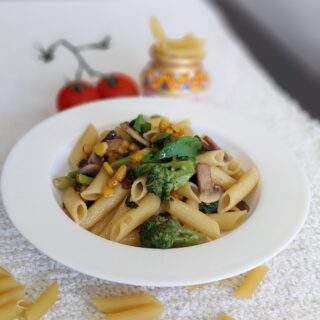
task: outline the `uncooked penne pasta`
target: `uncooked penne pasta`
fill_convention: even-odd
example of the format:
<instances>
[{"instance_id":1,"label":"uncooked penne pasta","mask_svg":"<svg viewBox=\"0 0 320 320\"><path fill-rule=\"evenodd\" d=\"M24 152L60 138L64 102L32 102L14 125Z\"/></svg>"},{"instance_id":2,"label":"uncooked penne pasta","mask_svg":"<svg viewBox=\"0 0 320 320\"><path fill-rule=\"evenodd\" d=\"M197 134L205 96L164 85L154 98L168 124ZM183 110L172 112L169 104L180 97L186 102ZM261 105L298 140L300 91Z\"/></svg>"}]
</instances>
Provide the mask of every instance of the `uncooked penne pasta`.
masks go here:
<instances>
[{"instance_id":1,"label":"uncooked penne pasta","mask_svg":"<svg viewBox=\"0 0 320 320\"><path fill-rule=\"evenodd\" d=\"M218 224L220 228L221 231L228 231L233 229L241 223L246 216L248 211L244 210L242 211L234 211L226 212L215 214L208 214L208 216L215 220Z\"/></svg>"},{"instance_id":2,"label":"uncooked penne pasta","mask_svg":"<svg viewBox=\"0 0 320 320\"><path fill-rule=\"evenodd\" d=\"M168 212L177 218L184 223L212 239L215 239L219 237L220 233L219 227L218 223L210 218L205 214L200 211L193 208L187 204L177 199L173 198L173 200L169 202L169 207Z\"/></svg>"},{"instance_id":3,"label":"uncooked penne pasta","mask_svg":"<svg viewBox=\"0 0 320 320\"><path fill-rule=\"evenodd\" d=\"M244 280L240 286L235 292L235 294L237 298L246 299L251 298L254 292L264 277L268 270L268 266L260 266L255 268L248 272Z\"/></svg>"},{"instance_id":4,"label":"uncooked penne pasta","mask_svg":"<svg viewBox=\"0 0 320 320\"><path fill-rule=\"evenodd\" d=\"M0 267L0 278L5 277L11 276L11 274L6 270L2 267Z\"/></svg>"},{"instance_id":5,"label":"uncooked penne pasta","mask_svg":"<svg viewBox=\"0 0 320 320\"><path fill-rule=\"evenodd\" d=\"M0 319L3 320L10 320L15 319L23 313L23 310L19 305L17 300L10 302L0 307Z\"/></svg>"},{"instance_id":6,"label":"uncooked penne pasta","mask_svg":"<svg viewBox=\"0 0 320 320\"><path fill-rule=\"evenodd\" d=\"M197 185L196 185L191 182L187 182L187 183L183 185L183 186L176 190L176 193L182 196L195 201L198 203L200 203L201 202L198 196L199 191Z\"/></svg>"},{"instance_id":7,"label":"uncooked penne pasta","mask_svg":"<svg viewBox=\"0 0 320 320\"><path fill-rule=\"evenodd\" d=\"M235 206L249 194L258 182L259 178L259 174L256 168L253 167L245 173L240 179L237 183L232 186L226 191L224 192L219 201L218 212L224 212L228 211Z\"/></svg>"},{"instance_id":8,"label":"uncooked penne pasta","mask_svg":"<svg viewBox=\"0 0 320 320\"><path fill-rule=\"evenodd\" d=\"M213 183L219 185L220 185L225 191L238 181L236 179L230 176L225 172L221 169L215 166L211 166L211 178Z\"/></svg>"},{"instance_id":9,"label":"uncooked penne pasta","mask_svg":"<svg viewBox=\"0 0 320 320\"><path fill-rule=\"evenodd\" d=\"M119 185L121 184L117 185L112 196L107 198L103 197L99 198L88 210L88 214L86 218L81 222L81 226L86 229L90 228L101 219L112 211L115 207L119 205L119 204L127 194L128 192L127 190L123 189L121 185Z\"/></svg>"},{"instance_id":10,"label":"uncooked penne pasta","mask_svg":"<svg viewBox=\"0 0 320 320\"><path fill-rule=\"evenodd\" d=\"M63 193L62 198L62 200L65 207L70 216L77 224L81 224L86 218L88 214L88 212L86 204L82 199L78 193L71 187L70 187Z\"/></svg>"},{"instance_id":11,"label":"uncooked penne pasta","mask_svg":"<svg viewBox=\"0 0 320 320\"><path fill-rule=\"evenodd\" d=\"M89 156L84 152L83 147L86 145L90 147L92 149L94 145L95 145L99 138L99 134L96 128L91 124L90 123L86 129L73 149L69 157L69 163L72 170L74 170L78 169L78 167L80 160L85 159Z\"/></svg>"},{"instance_id":12,"label":"uncooked penne pasta","mask_svg":"<svg viewBox=\"0 0 320 320\"><path fill-rule=\"evenodd\" d=\"M149 193L138 203L138 207L134 209L131 209L123 215L120 219L116 221L111 231L110 236L111 240L119 242L125 237L132 231L144 222L155 214L159 208L161 203L159 198L153 194Z\"/></svg>"},{"instance_id":13,"label":"uncooked penne pasta","mask_svg":"<svg viewBox=\"0 0 320 320\"><path fill-rule=\"evenodd\" d=\"M220 150L208 151L201 154L196 157L196 162L199 163L204 163L209 165L210 166L218 166L223 167L227 164L226 163L225 159L226 151L222 149L218 149Z\"/></svg>"},{"instance_id":14,"label":"uncooked penne pasta","mask_svg":"<svg viewBox=\"0 0 320 320\"><path fill-rule=\"evenodd\" d=\"M7 277L0 278L0 294L1 294L12 289L19 287L21 287L21 284L15 279L11 276Z\"/></svg>"},{"instance_id":15,"label":"uncooked penne pasta","mask_svg":"<svg viewBox=\"0 0 320 320\"><path fill-rule=\"evenodd\" d=\"M104 298L93 299L92 302L98 309L100 311L107 313L115 313L142 306L148 304L158 304L160 300L158 300L151 295L147 293L143 292L139 292L127 295L115 296Z\"/></svg>"},{"instance_id":16,"label":"uncooked penne pasta","mask_svg":"<svg viewBox=\"0 0 320 320\"><path fill-rule=\"evenodd\" d=\"M0 294L0 307L10 302L19 300L22 296L24 292L25 288L24 286L19 286L17 287L12 289L8 291L4 292ZM1 320L1 316L0 318Z\"/></svg>"},{"instance_id":17,"label":"uncooked penne pasta","mask_svg":"<svg viewBox=\"0 0 320 320\"><path fill-rule=\"evenodd\" d=\"M163 306L159 303L155 303L153 304L149 304L123 311L115 313L110 314L101 320L154 320L158 319L163 312Z\"/></svg>"},{"instance_id":18,"label":"uncooked penne pasta","mask_svg":"<svg viewBox=\"0 0 320 320\"><path fill-rule=\"evenodd\" d=\"M48 311L56 301L58 298L59 292L59 288L57 282L53 282L38 298L30 307L26 309L25 314L26 320L40 320L42 316L48 312Z\"/></svg>"},{"instance_id":19,"label":"uncooked penne pasta","mask_svg":"<svg viewBox=\"0 0 320 320\"><path fill-rule=\"evenodd\" d=\"M140 234L138 229L136 229L131 232L119 242L122 244L139 247L140 245L141 247Z\"/></svg>"},{"instance_id":20,"label":"uncooked penne pasta","mask_svg":"<svg viewBox=\"0 0 320 320\"><path fill-rule=\"evenodd\" d=\"M145 176L141 176L143 177L140 177L134 181L131 187L130 198L131 201L137 202L139 201L147 194L146 181L147 180Z\"/></svg>"},{"instance_id":21,"label":"uncooked penne pasta","mask_svg":"<svg viewBox=\"0 0 320 320\"><path fill-rule=\"evenodd\" d=\"M225 313L221 313L219 316L219 320L236 320L234 318L230 316Z\"/></svg>"},{"instance_id":22,"label":"uncooked penne pasta","mask_svg":"<svg viewBox=\"0 0 320 320\"><path fill-rule=\"evenodd\" d=\"M94 201L101 197L103 188L107 183L109 179L109 177L105 169L101 168L98 174L95 178L85 190L81 192L81 197L86 200L90 201Z\"/></svg>"}]
</instances>

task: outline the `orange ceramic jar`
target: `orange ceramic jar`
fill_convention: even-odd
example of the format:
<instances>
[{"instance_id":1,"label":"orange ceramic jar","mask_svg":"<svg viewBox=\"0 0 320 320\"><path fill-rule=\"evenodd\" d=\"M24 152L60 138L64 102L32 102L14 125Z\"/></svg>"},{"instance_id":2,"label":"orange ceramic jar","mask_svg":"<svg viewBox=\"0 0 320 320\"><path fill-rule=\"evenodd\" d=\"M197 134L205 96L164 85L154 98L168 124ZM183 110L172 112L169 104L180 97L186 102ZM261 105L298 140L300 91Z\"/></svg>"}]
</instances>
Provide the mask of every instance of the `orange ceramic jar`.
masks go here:
<instances>
[{"instance_id":1,"label":"orange ceramic jar","mask_svg":"<svg viewBox=\"0 0 320 320\"><path fill-rule=\"evenodd\" d=\"M201 92L207 88L210 82L208 74L204 69L202 65L203 55L199 56L171 56L158 51L152 45L150 52L152 60L142 72L141 79L144 94L149 95L180 96L184 96Z\"/></svg>"}]
</instances>

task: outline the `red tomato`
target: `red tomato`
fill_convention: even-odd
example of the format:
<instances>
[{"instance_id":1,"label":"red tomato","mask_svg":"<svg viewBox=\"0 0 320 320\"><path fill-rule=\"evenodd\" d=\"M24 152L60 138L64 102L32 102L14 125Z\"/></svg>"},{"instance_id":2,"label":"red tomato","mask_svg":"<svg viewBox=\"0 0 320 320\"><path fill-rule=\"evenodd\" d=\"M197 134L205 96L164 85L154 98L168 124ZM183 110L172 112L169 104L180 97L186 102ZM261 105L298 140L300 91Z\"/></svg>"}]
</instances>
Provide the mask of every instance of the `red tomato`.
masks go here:
<instances>
[{"instance_id":1,"label":"red tomato","mask_svg":"<svg viewBox=\"0 0 320 320\"><path fill-rule=\"evenodd\" d=\"M99 91L89 83L82 80L77 81L71 82L61 88L57 96L57 107L58 111L62 111L80 104L100 99Z\"/></svg>"},{"instance_id":2,"label":"red tomato","mask_svg":"<svg viewBox=\"0 0 320 320\"><path fill-rule=\"evenodd\" d=\"M121 73L111 73L100 79L97 84L97 89L101 97L106 98L114 97L129 96L135 96L139 95L139 91L138 87L136 83L132 78L125 74Z\"/></svg>"}]
</instances>

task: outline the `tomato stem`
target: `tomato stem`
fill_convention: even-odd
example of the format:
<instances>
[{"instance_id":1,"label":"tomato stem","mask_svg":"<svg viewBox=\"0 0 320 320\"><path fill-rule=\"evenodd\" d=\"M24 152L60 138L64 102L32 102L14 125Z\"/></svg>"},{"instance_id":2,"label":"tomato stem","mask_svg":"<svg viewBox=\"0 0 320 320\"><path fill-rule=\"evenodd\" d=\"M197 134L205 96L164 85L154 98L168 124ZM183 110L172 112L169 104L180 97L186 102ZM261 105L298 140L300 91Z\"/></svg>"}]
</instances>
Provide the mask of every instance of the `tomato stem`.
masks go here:
<instances>
[{"instance_id":1,"label":"tomato stem","mask_svg":"<svg viewBox=\"0 0 320 320\"><path fill-rule=\"evenodd\" d=\"M110 41L110 37L106 35L101 41L77 46L74 45L65 39L60 39L51 44L47 49L40 47L39 52L40 50L40 59L47 63L51 62L55 57L55 52L59 47L63 47L69 51L76 59L78 63L78 67L75 73L75 80L78 81L82 79L83 72L85 72L91 77L97 77L104 76L105 74L91 67L82 55L80 51L88 50L92 49L105 50L109 48Z\"/></svg>"}]
</instances>

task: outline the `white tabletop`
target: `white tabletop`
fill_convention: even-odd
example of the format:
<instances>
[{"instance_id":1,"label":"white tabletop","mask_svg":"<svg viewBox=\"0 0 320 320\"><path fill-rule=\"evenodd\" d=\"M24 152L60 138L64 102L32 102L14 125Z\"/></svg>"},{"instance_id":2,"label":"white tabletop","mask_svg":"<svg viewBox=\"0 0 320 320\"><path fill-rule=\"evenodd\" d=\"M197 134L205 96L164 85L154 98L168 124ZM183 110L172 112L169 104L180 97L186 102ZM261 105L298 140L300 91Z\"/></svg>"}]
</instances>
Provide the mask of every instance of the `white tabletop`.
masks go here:
<instances>
[{"instance_id":1,"label":"white tabletop","mask_svg":"<svg viewBox=\"0 0 320 320\"><path fill-rule=\"evenodd\" d=\"M148 25L149 17L154 14L158 16L171 36L181 36L187 31L191 31L207 40L207 54L206 66L214 80L207 98L214 108L222 108L236 112L256 121L282 139L296 155L309 180L312 191L311 209L306 225L293 243L284 251L269 262L270 270L267 277L252 299L247 301L237 300L233 295L234 288L240 283L242 276L214 283L201 289L191 291L185 288L168 289L143 288L155 294L167 306L163 320L216 319L219 311L226 311L239 320L301 319L312 320L320 318L320 247L320 213L320 170L320 128L319 123L308 118L298 105L279 89L256 63L231 32L216 8L198 0L111 0L105 1L0 2L0 41L1 45L0 62L0 126L1 130L0 167L2 166L6 155L18 138L39 121L55 113L55 95L60 86L71 77L76 66L71 56L62 50L57 53L57 59L46 66L37 59L36 44L40 43L46 46L57 39L63 37L75 43L84 43L99 39L108 34L112 36L112 48L106 52L90 52L86 56L96 68L106 71L123 71L137 78L142 68L148 60L148 49L152 41ZM61 295L59 301L45 319L99 319L98 315L88 301L93 297L131 292L141 288L115 284L85 276L71 270L51 260L31 246L13 227L0 202L0 264L12 271L28 287L26 299L32 299L53 279L58 279L61 287Z\"/></svg>"}]
</instances>

